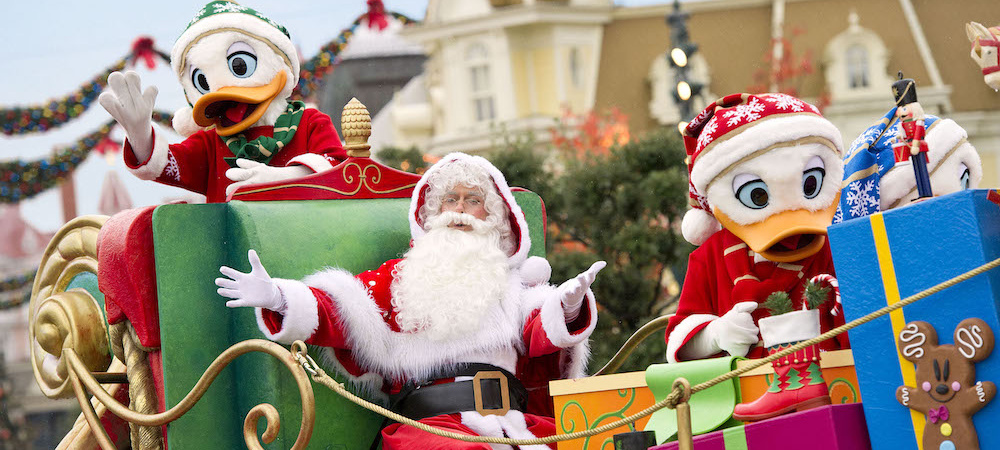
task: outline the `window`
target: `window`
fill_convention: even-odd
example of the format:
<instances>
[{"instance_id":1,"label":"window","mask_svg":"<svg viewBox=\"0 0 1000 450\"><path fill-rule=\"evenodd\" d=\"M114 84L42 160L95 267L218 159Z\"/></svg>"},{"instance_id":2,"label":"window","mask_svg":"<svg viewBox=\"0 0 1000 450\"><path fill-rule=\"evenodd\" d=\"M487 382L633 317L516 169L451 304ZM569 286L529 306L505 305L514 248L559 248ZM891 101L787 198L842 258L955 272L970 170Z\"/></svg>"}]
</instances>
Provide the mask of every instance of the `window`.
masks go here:
<instances>
[{"instance_id":1,"label":"window","mask_svg":"<svg viewBox=\"0 0 1000 450\"><path fill-rule=\"evenodd\" d=\"M846 54L846 63L848 83L851 89L867 88L869 85L869 67L868 52L867 48L861 45L855 44L848 48Z\"/></svg>"},{"instance_id":2,"label":"window","mask_svg":"<svg viewBox=\"0 0 1000 450\"><path fill-rule=\"evenodd\" d=\"M580 60L579 49L574 47L570 50L569 57L569 68L572 86L578 88L582 87L583 82L582 79L583 77L581 64Z\"/></svg>"},{"instance_id":3,"label":"window","mask_svg":"<svg viewBox=\"0 0 1000 450\"><path fill-rule=\"evenodd\" d=\"M466 60L469 76L470 97L476 122L483 122L493 120L495 116L494 102L491 88L489 57L489 53L484 45L477 43L469 47L466 52Z\"/></svg>"}]
</instances>

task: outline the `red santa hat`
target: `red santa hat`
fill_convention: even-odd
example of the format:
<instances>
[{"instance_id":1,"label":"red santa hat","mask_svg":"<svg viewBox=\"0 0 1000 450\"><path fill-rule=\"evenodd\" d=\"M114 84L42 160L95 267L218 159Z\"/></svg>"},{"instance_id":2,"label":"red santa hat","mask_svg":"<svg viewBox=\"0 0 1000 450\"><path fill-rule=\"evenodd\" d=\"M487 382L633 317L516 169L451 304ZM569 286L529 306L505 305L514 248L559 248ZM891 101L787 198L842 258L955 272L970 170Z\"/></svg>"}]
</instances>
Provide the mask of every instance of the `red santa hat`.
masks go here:
<instances>
[{"instance_id":1,"label":"red santa hat","mask_svg":"<svg viewBox=\"0 0 1000 450\"><path fill-rule=\"evenodd\" d=\"M428 181L441 171L443 167L459 162L479 167L488 174L507 208L509 221L514 242L514 252L509 258L512 266L520 265L527 259L531 244L525 215L515 200L512 191L501 172L485 158L459 153L451 153L446 156L429 168L417 184L414 190L409 211L409 219L412 238L416 239L426 233L419 209L426 203L426 194L430 187Z\"/></svg>"},{"instance_id":2,"label":"red santa hat","mask_svg":"<svg viewBox=\"0 0 1000 450\"><path fill-rule=\"evenodd\" d=\"M686 161L689 172L689 203L692 208L686 213L682 223L682 234L691 244L700 245L722 228L712 212L712 207L706 195L708 186L728 168L778 147L806 137L819 137L830 141L840 155L843 151L841 132L823 116L815 106L792 96L778 93L756 94L730 94L712 103L686 126L683 133L687 156Z\"/></svg>"}]
</instances>

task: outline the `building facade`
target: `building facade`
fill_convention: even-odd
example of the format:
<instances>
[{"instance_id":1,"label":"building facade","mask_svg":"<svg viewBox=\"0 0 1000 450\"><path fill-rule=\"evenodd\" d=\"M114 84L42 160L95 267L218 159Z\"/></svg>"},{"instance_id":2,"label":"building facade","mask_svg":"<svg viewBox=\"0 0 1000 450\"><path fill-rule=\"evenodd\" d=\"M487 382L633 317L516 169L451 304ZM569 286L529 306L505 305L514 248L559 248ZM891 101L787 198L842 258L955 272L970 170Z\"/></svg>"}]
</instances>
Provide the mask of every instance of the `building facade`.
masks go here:
<instances>
[{"instance_id":1,"label":"building facade","mask_svg":"<svg viewBox=\"0 0 1000 450\"><path fill-rule=\"evenodd\" d=\"M425 22L401 31L402 36L423 46L428 58L416 93L389 106L394 137L436 155L454 151L478 152L491 148L499 132L547 130L565 112L607 111L614 106L627 115L633 135L659 126L674 126L681 120L672 93L674 77L665 57L671 47L666 17L673 9L672 3L638 7L619 7L609 0L429 0ZM969 44L964 31L965 22L1000 23L1000 11L993 0L950 2L917 0L707 0L681 2L682 9L690 14L688 24L691 40L700 47L691 59L690 76L705 86L694 106L696 111L719 96L748 90L770 74L775 41L788 46L792 56L811 69L800 72L781 87L793 86L798 96L823 107L824 114L840 128L847 144L892 107L891 83L899 71L918 82L920 101L928 113L952 118L968 131L970 142L980 151L984 166L983 187L1000 184L1000 95L985 86L978 68L969 58ZM543 142L549 133L537 134Z\"/></svg>"}]
</instances>

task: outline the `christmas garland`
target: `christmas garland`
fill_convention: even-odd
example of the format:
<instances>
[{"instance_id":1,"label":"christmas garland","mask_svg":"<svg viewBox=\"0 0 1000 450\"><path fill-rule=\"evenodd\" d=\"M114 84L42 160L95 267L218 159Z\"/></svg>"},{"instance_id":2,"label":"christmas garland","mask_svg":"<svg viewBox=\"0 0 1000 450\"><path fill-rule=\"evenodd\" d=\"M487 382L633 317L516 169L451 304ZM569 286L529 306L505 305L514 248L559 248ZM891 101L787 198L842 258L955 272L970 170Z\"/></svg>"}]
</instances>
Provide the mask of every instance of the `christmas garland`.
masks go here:
<instances>
[{"instance_id":1,"label":"christmas garland","mask_svg":"<svg viewBox=\"0 0 1000 450\"><path fill-rule=\"evenodd\" d=\"M154 65L155 57L168 61L168 55L154 48L152 39L140 36L133 44L129 54L86 82L75 92L58 99L54 99L45 104L23 107L0 108L0 131L6 135L19 135L46 131L60 126L76 118L92 106L107 84L107 78L110 73L123 70L127 64L142 61L151 69Z\"/></svg>"},{"instance_id":2,"label":"christmas garland","mask_svg":"<svg viewBox=\"0 0 1000 450\"><path fill-rule=\"evenodd\" d=\"M77 167L88 155L91 151L100 146L110 145L118 148L121 144L111 140L110 133L116 122L112 120L103 125L97 130L85 136L72 145L62 148L57 147L49 158L31 162L19 161L9 161L0 163L0 203L16 203L36 195L56 185ZM166 127L171 127L172 114L154 111L152 120Z\"/></svg>"},{"instance_id":3,"label":"christmas garland","mask_svg":"<svg viewBox=\"0 0 1000 450\"><path fill-rule=\"evenodd\" d=\"M16 307L27 301L30 296L32 286L36 272L36 269L23 274L14 276L4 280L0 281L0 310Z\"/></svg>"},{"instance_id":4,"label":"christmas garland","mask_svg":"<svg viewBox=\"0 0 1000 450\"><path fill-rule=\"evenodd\" d=\"M346 46L355 29L368 14L362 14L349 27L342 30L338 37L322 47L317 55L301 64L299 81L292 95L294 99L301 99L306 98L314 94L320 82L332 69L338 55ZM400 13L390 12L386 13L399 21L404 25L418 22Z\"/></svg>"}]
</instances>

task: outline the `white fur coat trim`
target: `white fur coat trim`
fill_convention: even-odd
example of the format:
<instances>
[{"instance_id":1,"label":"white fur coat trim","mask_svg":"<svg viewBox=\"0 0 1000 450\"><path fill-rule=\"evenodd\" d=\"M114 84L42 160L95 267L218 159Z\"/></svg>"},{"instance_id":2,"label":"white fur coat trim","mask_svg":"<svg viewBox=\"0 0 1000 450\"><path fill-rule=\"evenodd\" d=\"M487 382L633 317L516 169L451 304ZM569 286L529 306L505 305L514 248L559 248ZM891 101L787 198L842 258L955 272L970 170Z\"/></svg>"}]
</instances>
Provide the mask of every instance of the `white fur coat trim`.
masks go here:
<instances>
[{"instance_id":1,"label":"white fur coat trim","mask_svg":"<svg viewBox=\"0 0 1000 450\"><path fill-rule=\"evenodd\" d=\"M307 167L315 173L323 172L332 169L333 165L323 156L315 153L308 153L293 157L286 166L297 165L302 165Z\"/></svg>"},{"instance_id":2,"label":"white fur coat trim","mask_svg":"<svg viewBox=\"0 0 1000 450\"><path fill-rule=\"evenodd\" d=\"M540 311L540 317L543 329L551 343L560 348L568 348L587 341L595 328L597 320L596 303L592 292L589 288L585 295L585 306L590 313L589 322L586 328L579 333L571 334L567 326L562 304L560 292L557 288L553 294L547 297Z\"/></svg>"},{"instance_id":3,"label":"white fur coat trim","mask_svg":"<svg viewBox=\"0 0 1000 450\"><path fill-rule=\"evenodd\" d=\"M832 141L839 156L843 154L843 146L841 133L833 124L824 118L813 114L804 113L800 115L794 115L763 120L758 124L736 133L727 139L715 142L696 158L690 177L698 193L706 195L708 183L725 169L735 164L743 158L757 151L778 143L794 141L801 138L813 136L822 137Z\"/></svg>"},{"instance_id":4,"label":"white fur coat trim","mask_svg":"<svg viewBox=\"0 0 1000 450\"><path fill-rule=\"evenodd\" d=\"M338 269L331 269L306 277L305 282L328 293L333 301L346 331L346 336L359 366L392 379L424 379L432 375L439 369L457 364L473 362L494 364L512 372L516 370L516 353L523 350L522 331L525 318L518 307L521 290L520 280L513 276L508 286L508 294L500 305L490 310L483 319L483 327L465 339L442 341L431 340L425 334L393 332L385 321L382 312L360 282L349 273Z\"/></svg>"},{"instance_id":5,"label":"white fur coat trim","mask_svg":"<svg viewBox=\"0 0 1000 450\"><path fill-rule=\"evenodd\" d=\"M167 166L169 154L169 147L167 141L162 137L162 133L157 133L154 127L153 134L153 146L151 155L148 161L144 165L142 161L136 161L141 164L135 168L128 167L128 170L137 177L144 180L153 180L159 177ZM128 142L129 148L123 148L123 151L132 151Z\"/></svg>"},{"instance_id":6,"label":"white fur coat trim","mask_svg":"<svg viewBox=\"0 0 1000 450\"><path fill-rule=\"evenodd\" d=\"M310 289L302 282L277 278L273 280L278 287L286 304L286 311L283 317L281 329L272 334L264 322L261 308L255 308L258 325L267 338L280 343L289 344L297 340L306 340L317 330L319 323L317 302Z\"/></svg>"},{"instance_id":7,"label":"white fur coat trim","mask_svg":"<svg viewBox=\"0 0 1000 450\"><path fill-rule=\"evenodd\" d=\"M508 185L503 174L485 158L455 152L447 155L428 169L418 182L414 189L409 210L409 220L412 239L416 239L426 233L421 225L417 223L417 214L422 204L422 193L427 187L427 181L433 172L450 162L461 160L473 163L485 169L493 180L500 195L511 210L511 214L515 217L516 223L511 224L512 229L518 232L520 239L517 246L517 250L509 259L510 267L517 267L526 260L531 246L528 227L524 213L514 199L512 191Z\"/></svg>"},{"instance_id":8,"label":"white fur coat trim","mask_svg":"<svg viewBox=\"0 0 1000 450\"><path fill-rule=\"evenodd\" d=\"M693 314L682 320L670 333L667 340L667 347L666 356L668 363L674 363L678 362L677 353L690 336L691 332L701 325L712 321L720 317L709 314Z\"/></svg>"},{"instance_id":9,"label":"white fur coat trim","mask_svg":"<svg viewBox=\"0 0 1000 450\"><path fill-rule=\"evenodd\" d=\"M474 411L461 413L461 422L481 436L502 437L506 436L513 439L531 439L545 436L535 436L528 429L523 413L515 410L511 410L503 416L495 415L484 416ZM518 446L524 450L548 450L549 446L541 445L534 445L530 446ZM512 449L509 445L491 444L492 449Z\"/></svg>"}]
</instances>

